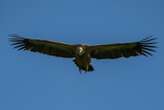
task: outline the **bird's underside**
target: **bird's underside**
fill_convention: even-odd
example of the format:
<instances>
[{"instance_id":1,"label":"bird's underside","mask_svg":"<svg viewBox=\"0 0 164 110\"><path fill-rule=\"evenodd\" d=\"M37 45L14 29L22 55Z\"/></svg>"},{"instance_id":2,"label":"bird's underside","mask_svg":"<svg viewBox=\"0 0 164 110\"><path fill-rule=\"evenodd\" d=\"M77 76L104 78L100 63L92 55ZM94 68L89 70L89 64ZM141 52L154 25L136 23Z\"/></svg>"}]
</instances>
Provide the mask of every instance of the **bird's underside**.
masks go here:
<instances>
[{"instance_id":1,"label":"bird's underside","mask_svg":"<svg viewBox=\"0 0 164 110\"><path fill-rule=\"evenodd\" d=\"M157 39L152 37L153 36L147 37L137 42L121 43L112 44L96 45L72 45L59 42L42 40L36 39L31 39L22 37L18 35L11 35L10 40L12 45L19 50L25 50L33 52L37 52L53 56L61 57L66 58L73 58L73 61L79 69L81 71L82 70L86 72L89 72L94 70L93 66L91 64L91 58L100 59L114 59L123 57L128 58L132 56L140 56L142 55L147 57L148 56L152 56L152 52L155 52L154 48L156 48L155 44L156 44L155 40Z\"/></svg>"}]
</instances>

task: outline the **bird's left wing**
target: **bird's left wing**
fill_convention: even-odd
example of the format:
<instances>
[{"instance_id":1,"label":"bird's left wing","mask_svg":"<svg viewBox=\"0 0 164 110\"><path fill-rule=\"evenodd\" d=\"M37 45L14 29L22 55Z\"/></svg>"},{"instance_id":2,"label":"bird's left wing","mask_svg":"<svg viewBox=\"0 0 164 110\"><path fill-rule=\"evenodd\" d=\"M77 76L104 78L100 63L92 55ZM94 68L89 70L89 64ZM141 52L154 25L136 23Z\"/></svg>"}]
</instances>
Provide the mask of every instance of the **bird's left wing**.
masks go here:
<instances>
[{"instance_id":1,"label":"bird's left wing","mask_svg":"<svg viewBox=\"0 0 164 110\"><path fill-rule=\"evenodd\" d=\"M37 52L50 55L55 56L62 57L71 58L75 56L75 46L71 45L58 42L47 41L45 40L32 39L20 37L19 35L11 35L11 38L9 38L11 42L11 46L12 45L19 50L29 50L27 51Z\"/></svg>"},{"instance_id":2,"label":"bird's left wing","mask_svg":"<svg viewBox=\"0 0 164 110\"><path fill-rule=\"evenodd\" d=\"M147 56L152 55L151 51L152 52L156 51L154 49L156 46L153 44L157 43L153 41L157 39L152 37L148 37L142 40L137 42L123 43L114 44L98 45L88 47L90 48L90 53L92 58L101 59L108 59L106 58L113 59L122 57L126 57L127 58L131 56L137 56L142 55Z\"/></svg>"}]
</instances>

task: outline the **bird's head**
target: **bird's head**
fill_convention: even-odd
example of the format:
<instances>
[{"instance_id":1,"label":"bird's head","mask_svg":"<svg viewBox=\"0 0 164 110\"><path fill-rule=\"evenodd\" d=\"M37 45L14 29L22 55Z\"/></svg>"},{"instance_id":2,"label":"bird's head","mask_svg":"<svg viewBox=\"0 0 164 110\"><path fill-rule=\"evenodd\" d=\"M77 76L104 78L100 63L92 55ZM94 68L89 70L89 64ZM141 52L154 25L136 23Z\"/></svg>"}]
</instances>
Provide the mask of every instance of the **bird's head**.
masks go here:
<instances>
[{"instance_id":1,"label":"bird's head","mask_svg":"<svg viewBox=\"0 0 164 110\"><path fill-rule=\"evenodd\" d=\"M85 54L86 50L86 47L84 46L78 46L76 50L77 55L81 56Z\"/></svg>"}]
</instances>

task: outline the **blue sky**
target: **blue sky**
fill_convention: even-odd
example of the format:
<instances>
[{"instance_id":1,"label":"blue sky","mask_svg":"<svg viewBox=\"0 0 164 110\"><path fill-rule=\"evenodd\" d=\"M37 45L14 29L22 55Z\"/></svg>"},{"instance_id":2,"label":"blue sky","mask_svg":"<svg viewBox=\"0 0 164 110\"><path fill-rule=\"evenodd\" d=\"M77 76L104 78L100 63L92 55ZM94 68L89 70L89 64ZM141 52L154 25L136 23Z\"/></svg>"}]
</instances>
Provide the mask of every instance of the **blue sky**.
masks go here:
<instances>
[{"instance_id":1,"label":"blue sky","mask_svg":"<svg viewBox=\"0 0 164 110\"><path fill-rule=\"evenodd\" d=\"M0 110L164 110L164 69L162 68L164 64L163 58L164 52L163 50L164 30L164 0L0 0L0 48L1 52L0 63ZM157 53L154 53L154 56L148 58L142 57L138 57L126 59L123 58L114 60L93 60L92 62L95 68L94 72L86 74L79 74L78 70L73 63L71 59L63 59L34 53L15 51L9 44L8 39L8 35L13 33L16 33L31 38L36 38L61 41L73 44L74 43L81 43L96 44L107 43L126 42L139 40L150 35L153 35L158 38L159 45L158 43Z\"/></svg>"}]
</instances>

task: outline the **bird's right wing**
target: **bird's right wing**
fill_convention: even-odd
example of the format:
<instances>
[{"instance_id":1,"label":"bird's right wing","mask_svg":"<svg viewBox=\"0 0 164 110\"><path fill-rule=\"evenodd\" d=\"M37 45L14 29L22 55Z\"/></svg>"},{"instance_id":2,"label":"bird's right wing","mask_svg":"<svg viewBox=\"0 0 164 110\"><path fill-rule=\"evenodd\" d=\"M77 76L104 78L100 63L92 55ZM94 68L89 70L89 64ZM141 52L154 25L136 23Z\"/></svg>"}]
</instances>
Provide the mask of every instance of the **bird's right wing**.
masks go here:
<instances>
[{"instance_id":1,"label":"bird's right wing","mask_svg":"<svg viewBox=\"0 0 164 110\"><path fill-rule=\"evenodd\" d=\"M19 50L29 50L27 51L37 52L50 55L55 56L62 57L71 58L75 56L75 46L71 45L58 42L47 41L45 40L32 39L20 37L19 35L11 35L11 38L9 38L11 42L11 46L12 45Z\"/></svg>"}]
</instances>

